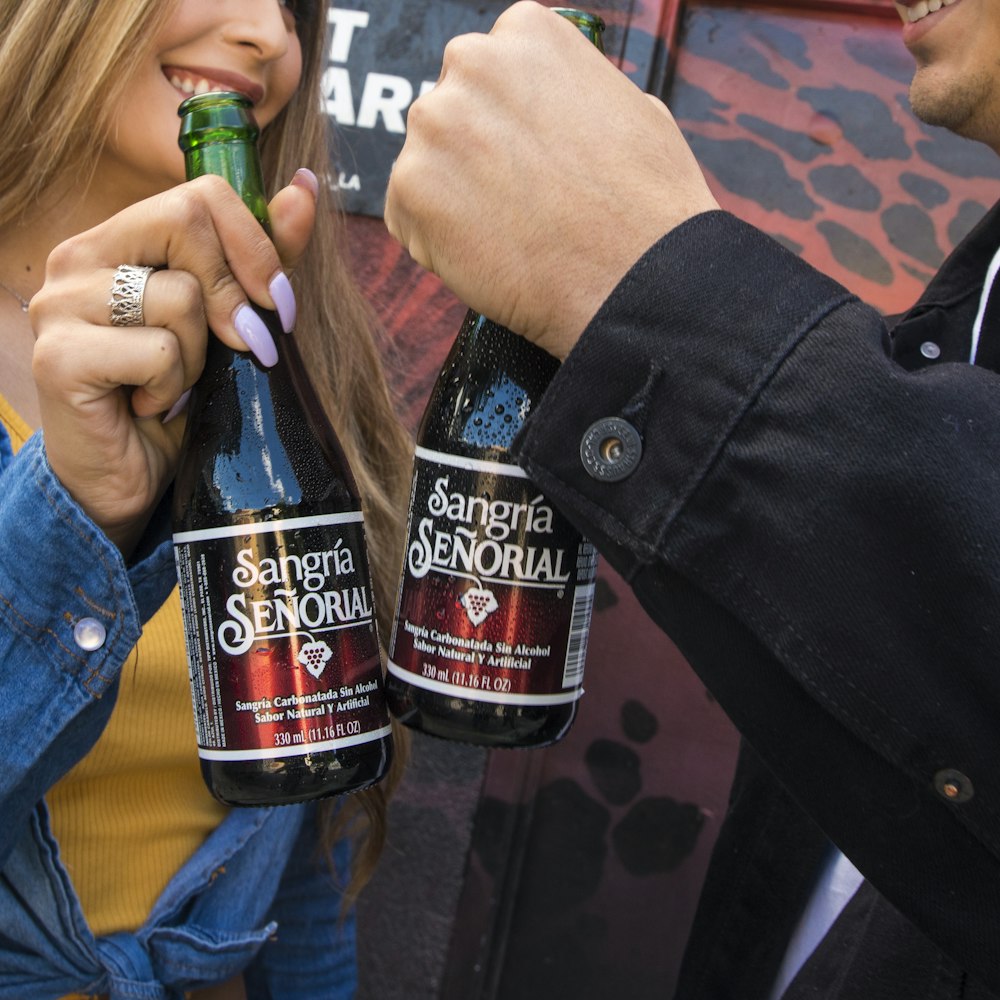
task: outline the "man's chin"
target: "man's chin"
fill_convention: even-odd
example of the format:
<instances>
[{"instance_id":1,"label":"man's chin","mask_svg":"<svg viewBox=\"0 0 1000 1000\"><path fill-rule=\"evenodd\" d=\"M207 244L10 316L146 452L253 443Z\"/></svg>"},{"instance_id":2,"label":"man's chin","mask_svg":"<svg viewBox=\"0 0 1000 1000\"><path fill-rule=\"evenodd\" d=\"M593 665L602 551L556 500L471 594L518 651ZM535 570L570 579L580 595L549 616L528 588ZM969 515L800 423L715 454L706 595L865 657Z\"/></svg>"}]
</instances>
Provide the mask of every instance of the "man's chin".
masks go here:
<instances>
[{"instance_id":1,"label":"man's chin","mask_svg":"<svg viewBox=\"0 0 1000 1000\"><path fill-rule=\"evenodd\" d=\"M991 101L993 81L985 75L977 75L970 79L934 72L932 67L918 67L909 90L909 102L914 115L927 125L945 128L961 136L984 142L995 148L1000 136L1000 121L992 121L988 110L996 101Z\"/></svg>"}]
</instances>

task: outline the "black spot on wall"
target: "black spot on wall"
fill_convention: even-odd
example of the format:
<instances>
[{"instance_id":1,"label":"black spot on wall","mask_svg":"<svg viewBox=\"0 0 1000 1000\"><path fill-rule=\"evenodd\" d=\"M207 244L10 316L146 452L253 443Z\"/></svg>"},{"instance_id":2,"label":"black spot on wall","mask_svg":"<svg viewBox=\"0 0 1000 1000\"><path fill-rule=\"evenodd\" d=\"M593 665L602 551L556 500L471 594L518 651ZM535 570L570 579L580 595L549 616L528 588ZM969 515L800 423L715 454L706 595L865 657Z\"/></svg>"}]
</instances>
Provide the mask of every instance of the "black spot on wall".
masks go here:
<instances>
[{"instance_id":1,"label":"black spot on wall","mask_svg":"<svg viewBox=\"0 0 1000 1000\"><path fill-rule=\"evenodd\" d=\"M972 178L1000 179L1000 160L993 151L983 144L960 138L944 130L935 130L935 134L932 138L918 141L915 145L916 153L928 163L954 176L967 179Z\"/></svg>"},{"instance_id":2,"label":"black spot on wall","mask_svg":"<svg viewBox=\"0 0 1000 1000\"><path fill-rule=\"evenodd\" d=\"M678 76L670 105L676 119L683 120L726 124L726 119L715 112L728 110L729 104L720 101L709 92L682 79Z\"/></svg>"},{"instance_id":3,"label":"black spot on wall","mask_svg":"<svg viewBox=\"0 0 1000 1000\"><path fill-rule=\"evenodd\" d=\"M591 778L605 800L613 805L622 805L632 800L642 788L640 757L629 747L615 741L604 739L598 739L591 742L586 751L584 759Z\"/></svg>"},{"instance_id":4,"label":"black spot on wall","mask_svg":"<svg viewBox=\"0 0 1000 1000\"><path fill-rule=\"evenodd\" d=\"M832 220L823 220L817 224L817 231L824 237L836 261L850 271L882 285L890 285L893 279L893 273L890 265L872 243L841 224Z\"/></svg>"},{"instance_id":5,"label":"black spot on wall","mask_svg":"<svg viewBox=\"0 0 1000 1000\"><path fill-rule=\"evenodd\" d=\"M804 250L804 246L784 234L778 233L770 233L771 237L791 252L797 255L801 256ZM715 700L710 698L709 700Z\"/></svg>"},{"instance_id":6,"label":"black spot on wall","mask_svg":"<svg viewBox=\"0 0 1000 1000\"><path fill-rule=\"evenodd\" d=\"M605 51L612 53L625 52L628 62L635 67L628 75L640 89L645 89L649 80L650 68L656 59L662 43L656 35L624 26L608 25L604 37Z\"/></svg>"},{"instance_id":7,"label":"black spot on wall","mask_svg":"<svg viewBox=\"0 0 1000 1000\"><path fill-rule=\"evenodd\" d=\"M637 802L612 832L612 841L616 855L627 871L637 876L673 871L693 850L705 819L699 807L690 803L681 804L668 797L650 797Z\"/></svg>"},{"instance_id":8,"label":"black spot on wall","mask_svg":"<svg viewBox=\"0 0 1000 1000\"><path fill-rule=\"evenodd\" d=\"M927 124L914 115L906 93L898 97L899 103L912 117L926 138L916 143L914 147L918 155L928 163L957 177L996 179L1000 178L1000 161L990 148L981 143L960 137L946 128Z\"/></svg>"},{"instance_id":9,"label":"black spot on wall","mask_svg":"<svg viewBox=\"0 0 1000 1000\"><path fill-rule=\"evenodd\" d=\"M948 229L948 237L953 246L958 244L974 227L980 221L987 210L986 206L976 201L970 200L965 200L960 205L955 216L949 224Z\"/></svg>"},{"instance_id":10,"label":"black spot on wall","mask_svg":"<svg viewBox=\"0 0 1000 1000\"><path fill-rule=\"evenodd\" d=\"M810 219L819 206L809 198L802 183L789 175L780 157L775 153L747 140L717 140L691 134L687 138L699 162L728 190L742 197L753 200L767 210L777 210L794 219Z\"/></svg>"},{"instance_id":11,"label":"black spot on wall","mask_svg":"<svg viewBox=\"0 0 1000 1000\"><path fill-rule=\"evenodd\" d=\"M749 131L772 143L800 162L810 162L817 156L830 152L830 146L819 142L802 132L785 129L767 120L750 115L742 114L737 116L736 122Z\"/></svg>"},{"instance_id":12,"label":"black spot on wall","mask_svg":"<svg viewBox=\"0 0 1000 1000\"><path fill-rule=\"evenodd\" d=\"M859 170L852 165L824 165L811 170L809 177L816 192L833 203L848 208L865 211L876 211L881 204L881 194L879 188L867 180Z\"/></svg>"},{"instance_id":13,"label":"black spot on wall","mask_svg":"<svg viewBox=\"0 0 1000 1000\"><path fill-rule=\"evenodd\" d=\"M806 41L800 34L772 21L760 20L753 25L752 35L760 40L768 49L803 70L810 70L813 64L808 55L808 47Z\"/></svg>"},{"instance_id":14,"label":"black spot on wall","mask_svg":"<svg viewBox=\"0 0 1000 1000\"><path fill-rule=\"evenodd\" d=\"M513 822L518 807L493 797L481 797L477 805L474 820L474 831L473 846L485 871L495 879L502 870L505 864L508 845L506 833L509 824Z\"/></svg>"},{"instance_id":15,"label":"black spot on wall","mask_svg":"<svg viewBox=\"0 0 1000 1000\"><path fill-rule=\"evenodd\" d=\"M945 186L930 178L908 171L900 175L900 183L904 190L918 201L925 208L930 209L945 204L949 196L949 191Z\"/></svg>"},{"instance_id":16,"label":"black spot on wall","mask_svg":"<svg viewBox=\"0 0 1000 1000\"><path fill-rule=\"evenodd\" d=\"M657 733L659 727L657 717L640 702L630 698L623 704L621 710L621 723L623 732L627 738L639 743L645 743L651 740Z\"/></svg>"},{"instance_id":17,"label":"black spot on wall","mask_svg":"<svg viewBox=\"0 0 1000 1000\"><path fill-rule=\"evenodd\" d=\"M619 602L618 596L613 588L607 580L602 576L598 576L595 586L594 607L594 612L600 612L616 606Z\"/></svg>"},{"instance_id":18,"label":"black spot on wall","mask_svg":"<svg viewBox=\"0 0 1000 1000\"><path fill-rule=\"evenodd\" d=\"M788 80L773 69L766 57L747 40L753 29L753 19L738 15L730 9L717 14L708 8L694 8L687 11L684 21L683 45L685 50L722 64L727 70L740 72L762 84L780 90L791 89Z\"/></svg>"},{"instance_id":19,"label":"black spot on wall","mask_svg":"<svg viewBox=\"0 0 1000 1000\"><path fill-rule=\"evenodd\" d=\"M833 119L840 125L844 138L865 156L874 160L896 159L905 160L912 156L902 128L893 120L890 110L878 96L868 92L853 90L838 85L830 88L802 87L797 94L817 112Z\"/></svg>"},{"instance_id":20,"label":"black spot on wall","mask_svg":"<svg viewBox=\"0 0 1000 1000\"><path fill-rule=\"evenodd\" d=\"M590 898L601 883L607 850L606 837L610 822L609 810L589 796L574 780L560 777L541 789L536 794L532 827L538 835L533 835L527 848L521 882L532 887L533 905L549 912L565 910Z\"/></svg>"},{"instance_id":21,"label":"black spot on wall","mask_svg":"<svg viewBox=\"0 0 1000 1000\"><path fill-rule=\"evenodd\" d=\"M900 263L901 269L916 280L926 286L933 277L933 273L922 270L904 261Z\"/></svg>"},{"instance_id":22,"label":"black spot on wall","mask_svg":"<svg viewBox=\"0 0 1000 1000\"><path fill-rule=\"evenodd\" d=\"M898 204L889 207L882 214L882 225L892 245L900 249L918 261L932 268L938 267L945 257L937 242L933 221L924 210L914 205Z\"/></svg>"},{"instance_id":23,"label":"black spot on wall","mask_svg":"<svg viewBox=\"0 0 1000 1000\"><path fill-rule=\"evenodd\" d=\"M903 45L886 45L884 39L880 38L850 38L845 41L844 49L856 62L879 73L892 80L908 85L912 79L915 67L913 59Z\"/></svg>"}]
</instances>

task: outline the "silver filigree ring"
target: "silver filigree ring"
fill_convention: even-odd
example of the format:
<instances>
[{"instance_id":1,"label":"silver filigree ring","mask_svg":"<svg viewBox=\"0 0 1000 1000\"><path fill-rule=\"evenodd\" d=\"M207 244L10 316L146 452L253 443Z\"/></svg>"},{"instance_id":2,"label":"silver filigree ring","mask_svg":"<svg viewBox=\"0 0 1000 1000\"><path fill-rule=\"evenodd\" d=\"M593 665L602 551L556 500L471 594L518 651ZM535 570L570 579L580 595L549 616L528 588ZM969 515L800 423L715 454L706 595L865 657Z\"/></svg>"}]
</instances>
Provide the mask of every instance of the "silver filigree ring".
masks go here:
<instances>
[{"instance_id":1,"label":"silver filigree ring","mask_svg":"<svg viewBox=\"0 0 1000 1000\"><path fill-rule=\"evenodd\" d=\"M150 274L156 269L152 267L123 264L118 266L115 272L111 289L111 297L108 302L111 310L110 321L112 325L122 327L145 325L143 306L145 287Z\"/></svg>"}]
</instances>

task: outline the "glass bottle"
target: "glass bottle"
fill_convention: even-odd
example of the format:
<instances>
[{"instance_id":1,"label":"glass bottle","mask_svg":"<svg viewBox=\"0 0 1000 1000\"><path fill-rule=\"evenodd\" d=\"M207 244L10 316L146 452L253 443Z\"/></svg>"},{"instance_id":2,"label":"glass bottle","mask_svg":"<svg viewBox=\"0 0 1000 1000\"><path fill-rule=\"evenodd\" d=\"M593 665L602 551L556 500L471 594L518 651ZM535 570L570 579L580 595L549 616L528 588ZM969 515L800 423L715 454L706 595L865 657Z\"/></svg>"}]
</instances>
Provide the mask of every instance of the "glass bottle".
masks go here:
<instances>
[{"instance_id":1,"label":"glass bottle","mask_svg":"<svg viewBox=\"0 0 1000 1000\"><path fill-rule=\"evenodd\" d=\"M596 578L597 552L533 485L509 456L511 442L559 367L556 358L484 316L470 310L436 381L419 427L410 502L407 543L390 643L386 685L390 709L404 724L427 734L490 747L528 748L549 745L566 735L577 713ZM600 49L603 21L583 11L561 9Z\"/></svg>"},{"instance_id":2,"label":"glass bottle","mask_svg":"<svg viewBox=\"0 0 1000 1000\"><path fill-rule=\"evenodd\" d=\"M363 789L386 774L392 751L360 498L342 449L306 375L293 335L283 334L274 313L254 307L271 331L280 356L274 367L264 368L252 354L235 351L210 335L205 368L192 393L173 500L174 541L202 775L215 797L231 805L277 805ZM257 141L259 131L247 97L220 91L196 96L182 102L180 139L189 179L211 173L227 178L263 226L270 229Z\"/></svg>"}]
</instances>

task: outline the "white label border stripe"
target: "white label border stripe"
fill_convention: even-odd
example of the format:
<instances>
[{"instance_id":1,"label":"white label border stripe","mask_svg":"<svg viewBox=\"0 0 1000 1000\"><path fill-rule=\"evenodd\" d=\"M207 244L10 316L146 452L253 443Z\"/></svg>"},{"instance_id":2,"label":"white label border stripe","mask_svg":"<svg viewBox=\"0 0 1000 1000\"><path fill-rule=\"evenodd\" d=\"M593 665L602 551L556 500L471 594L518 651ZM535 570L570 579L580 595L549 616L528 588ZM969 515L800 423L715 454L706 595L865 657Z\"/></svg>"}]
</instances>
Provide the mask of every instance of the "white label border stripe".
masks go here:
<instances>
[{"instance_id":1,"label":"white label border stripe","mask_svg":"<svg viewBox=\"0 0 1000 1000\"><path fill-rule=\"evenodd\" d=\"M582 687L564 693L548 695L532 695L486 691L442 682L423 677L406 670L390 660L388 664L389 672L404 681L417 687L452 697L459 697L469 700L495 704L522 705L555 705L572 703L580 698L584 692Z\"/></svg>"},{"instance_id":2,"label":"white label border stripe","mask_svg":"<svg viewBox=\"0 0 1000 1000\"><path fill-rule=\"evenodd\" d=\"M338 513L225 526L180 532L173 535L173 541L175 545L198 541L252 534L274 533L278 531L292 531L305 528L363 522L363 514L360 510Z\"/></svg>"},{"instance_id":3,"label":"white label border stripe","mask_svg":"<svg viewBox=\"0 0 1000 1000\"><path fill-rule=\"evenodd\" d=\"M199 747L198 754L201 759L227 761L246 761L290 757L356 746L388 736L391 732L391 725L383 728L352 736L319 742L314 742L286 747L238 750L218 750Z\"/></svg>"},{"instance_id":4,"label":"white label border stripe","mask_svg":"<svg viewBox=\"0 0 1000 1000\"><path fill-rule=\"evenodd\" d=\"M415 452L416 457L439 464L470 471L490 473L524 479L528 479L527 475L521 467L515 464L510 464L461 456L440 452L417 445Z\"/></svg>"}]
</instances>

